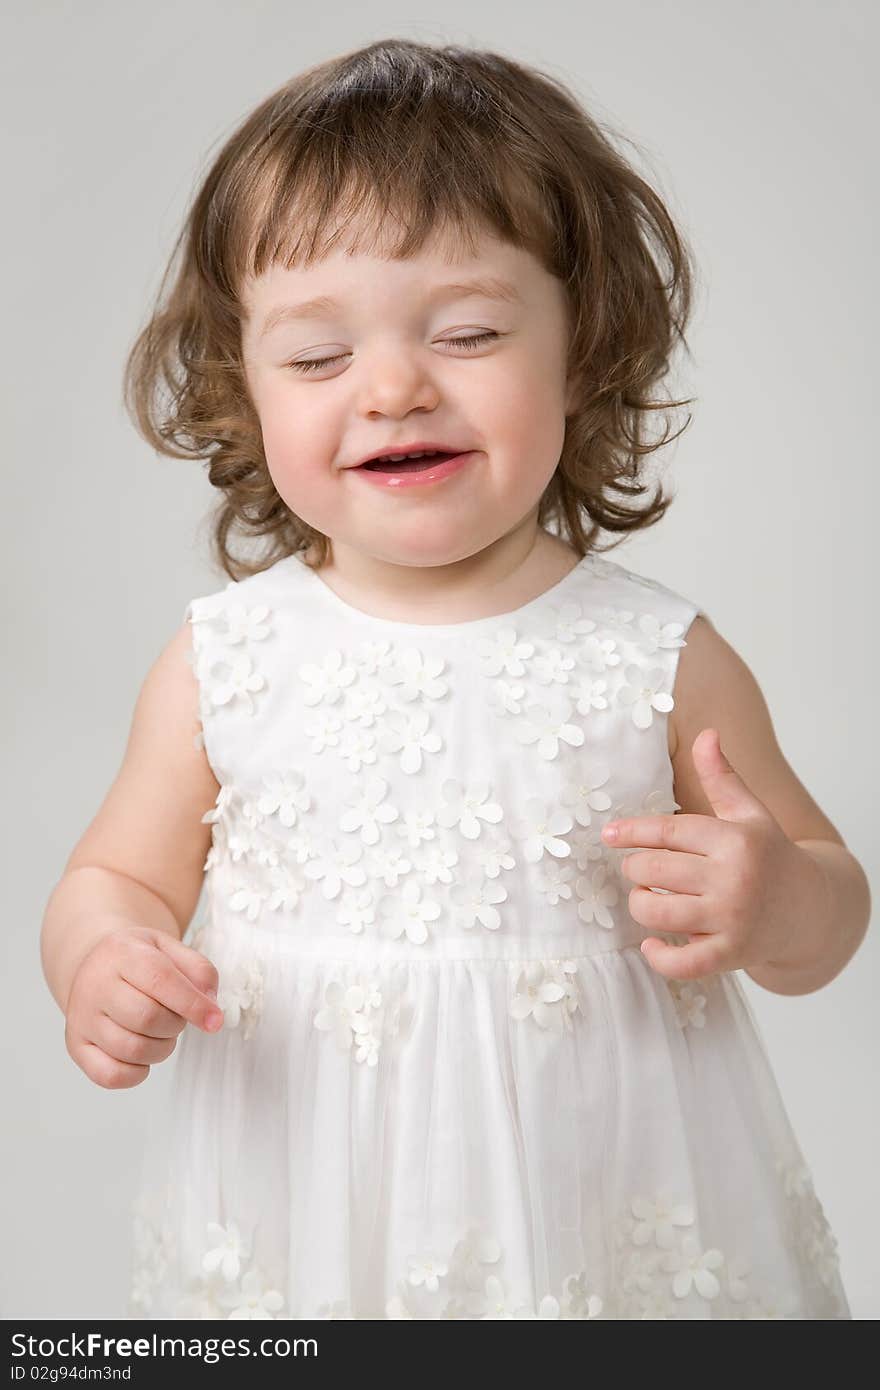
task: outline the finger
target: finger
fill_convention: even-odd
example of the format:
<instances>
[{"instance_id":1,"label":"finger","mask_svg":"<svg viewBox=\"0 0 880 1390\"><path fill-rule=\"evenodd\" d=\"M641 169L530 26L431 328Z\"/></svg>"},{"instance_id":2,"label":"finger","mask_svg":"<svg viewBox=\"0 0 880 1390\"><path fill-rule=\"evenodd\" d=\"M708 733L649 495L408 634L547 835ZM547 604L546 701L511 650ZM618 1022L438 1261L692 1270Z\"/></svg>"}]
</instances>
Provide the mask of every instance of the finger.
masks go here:
<instances>
[{"instance_id":1,"label":"finger","mask_svg":"<svg viewBox=\"0 0 880 1390\"><path fill-rule=\"evenodd\" d=\"M177 1036L186 1025L186 1020L120 976L116 981L104 1005L103 1012L118 1025L131 1031L159 1040Z\"/></svg>"},{"instance_id":2,"label":"finger","mask_svg":"<svg viewBox=\"0 0 880 1390\"><path fill-rule=\"evenodd\" d=\"M648 888L636 887L629 892L628 905L630 914L639 925L658 932L683 932L689 934L704 933L706 929L704 899L696 895L661 892L655 892Z\"/></svg>"},{"instance_id":3,"label":"finger","mask_svg":"<svg viewBox=\"0 0 880 1390\"><path fill-rule=\"evenodd\" d=\"M149 1066L166 1060L175 1048L178 1034L168 1037L153 1037L133 1031L121 1026L105 1013L99 1013L92 1026L92 1036L87 1036L85 1040L99 1046L109 1057L124 1063Z\"/></svg>"},{"instance_id":4,"label":"finger","mask_svg":"<svg viewBox=\"0 0 880 1390\"><path fill-rule=\"evenodd\" d=\"M696 939L685 946L674 946L649 936L641 944L640 950L654 970L668 979L690 980L700 978L723 971L726 967L724 962L725 954L723 943L718 937Z\"/></svg>"},{"instance_id":5,"label":"finger","mask_svg":"<svg viewBox=\"0 0 880 1390\"><path fill-rule=\"evenodd\" d=\"M103 1049L81 1037L68 1049L89 1078L105 1088L116 1089L129 1088L141 1083L149 1073L150 1067L146 1065L130 1064L109 1056Z\"/></svg>"},{"instance_id":6,"label":"finger","mask_svg":"<svg viewBox=\"0 0 880 1390\"><path fill-rule=\"evenodd\" d=\"M157 946L132 938L129 953L124 957L120 973L129 983L187 1021L209 1032L215 1032L222 1026L223 1014L212 999L193 983L191 979L178 966L178 961L189 970L195 970L196 964L189 958L199 955L178 941L172 942L166 933L156 932L155 942ZM206 965L210 966L203 956L199 958L198 972L203 973Z\"/></svg>"},{"instance_id":7,"label":"finger","mask_svg":"<svg viewBox=\"0 0 880 1390\"><path fill-rule=\"evenodd\" d=\"M628 847L661 848L682 850L697 854L708 855L717 844L720 835L725 834L721 823L714 817L695 814L683 813L672 815L663 815L627 818L607 822L601 833L602 842L617 848Z\"/></svg>"},{"instance_id":8,"label":"finger","mask_svg":"<svg viewBox=\"0 0 880 1390\"><path fill-rule=\"evenodd\" d=\"M169 955L183 975L199 990L204 993L212 991L215 999L219 986L219 975L216 967L205 955L167 933L158 933L158 946Z\"/></svg>"},{"instance_id":9,"label":"finger","mask_svg":"<svg viewBox=\"0 0 880 1390\"><path fill-rule=\"evenodd\" d=\"M663 850L656 851L638 850L629 852L622 857L620 871L628 879L643 886L662 888L674 892L699 895L705 890L707 861L705 856L682 852Z\"/></svg>"}]
</instances>

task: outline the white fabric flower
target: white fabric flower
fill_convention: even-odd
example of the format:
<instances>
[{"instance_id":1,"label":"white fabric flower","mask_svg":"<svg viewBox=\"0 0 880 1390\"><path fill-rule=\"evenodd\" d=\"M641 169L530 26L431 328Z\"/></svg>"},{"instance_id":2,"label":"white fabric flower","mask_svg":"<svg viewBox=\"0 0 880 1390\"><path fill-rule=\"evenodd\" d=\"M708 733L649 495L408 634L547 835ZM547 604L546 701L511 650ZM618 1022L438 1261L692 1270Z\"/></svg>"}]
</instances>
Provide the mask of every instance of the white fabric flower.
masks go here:
<instances>
[{"instance_id":1,"label":"white fabric flower","mask_svg":"<svg viewBox=\"0 0 880 1390\"><path fill-rule=\"evenodd\" d=\"M338 754L351 772L358 772L365 766L375 765L378 759L377 736L368 729L357 726L347 728L338 745Z\"/></svg>"},{"instance_id":2,"label":"white fabric flower","mask_svg":"<svg viewBox=\"0 0 880 1390\"><path fill-rule=\"evenodd\" d=\"M673 696L661 689L666 679L666 672L659 667L646 671L636 664L628 664L624 671L625 683L617 692L618 703L625 707L631 707L633 724L640 729L651 728L654 710L668 714L674 707Z\"/></svg>"},{"instance_id":3,"label":"white fabric flower","mask_svg":"<svg viewBox=\"0 0 880 1390\"><path fill-rule=\"evenodd\" d=\"M536 657L533 666L533 677L540 685L567 684L569 680L569 672L575 669L575 657L570 653L564 651L557 647L550 647L547 651Z\"/></svg>"},{"instance_id":4,"label":"white fabric flower","mask_svg":"<svg viewBox=\"0 0 880 1390\"><path fill-rule=\"evenodd\" d=\"M412 861L407 856L401 846L380 844L370 849L366 860L367 872L370 878L384 883L386 887L396 887L402 877L409 873L413 867Z\"/></svg>"},{"instance_id":5,"label":"white fabric flower","mask_svg":"<svg viewBox=\"0 0 880 1390\"><path fill-rule=\"evenodd\" d=\"M577 878L575 886L578 899L578 915L581 921L597 925L607 929L613 929L615 925L614 918L608 909L618 902L618 890L610 875L610 871L607 863L603 862L590 871Z\"/></svg>"},{"instance_id":6,"label":"white fabric flower","mask_svg":"<svg viewBox=\"0 0 880 1390\"><path fill-rule=\"evenodd\" d=\"M673 1203L666 1193L659 1193L651 1200L637 1195L631 1199L631 1209L636 1222L632 1235L633 1244L640 1246L654 1242L661 1249L667 1250L673 1247L675 1239L675 1229L692 1225L694 1221L694 1207L690 1202Z\"/></svg>"},{"instance_id":7,"label":"white fabric flower","mask_svg":"<svg viewBox=\"0 0 880 1390\"><path fill-rule=\"evenodd\" d=\"M704 1028L706 1021L704 1012L708 998L697 982L676 980L669 978L667 984L674 1001L679 1024L682 1029L689 1027Z\"/></svg>"},{"instance_id":8,"label":"white fabric flower","mask_svg":"<svg viewBox=\"0 0 880 1390\"><path fill-rule=\"evenodd\" d=\"M237 653L230 656L219 658L212 662L206 673L205 677L210 703L216 706L224 706L239 699L253 715L254 709L253 694L263 689L265 685L265 677L254 669L250 656L246 653ZM217 675L218 670L223 674Z\"/></svg>"},{"instance_id":9,"label":"white fabric flower","mask_svg":"<svg viewBox=\"0 0 880 1390\"><path fill-rule=\"evenodd\" d=\"M269 866L267 872L268 879L271 889L267 901L268 910L275 912L280 908L290 913L295 910L306 887L306 882L295 873L293 868L286 864L282 866Z\"/></svg>"},{"instance_id":10,"label":"white fabric flower","mask_svg":"<svg viewBox=\"0 0 880 1390\"><path fill-rule=\"evenodd\" d=\"M357 726L372 727L389 708L381 688L371 681L360 680L346 692L342 715L345 720Z\"/></svg>"},{"instance_id":11,"label":"white fabric flower","mask_svg":"<svg viewBox=\"0 0 880 1390\"><path fill-rule=\"evenodd\" d=\"M309 794L305 787L305 779L303 773L296 768L285 773L271 772L262 776L264 790L257 803L259 811L266 816L277 815L282 825L289 828L296 824L299 816L310 809L312 802Z\"/></svg>"},{"instance_id":12,"label":"white fabric flower","mask_svg":"<svg viewBox=\"0 0 880 1390\"><path fill-rule=\"evenodd\" d=\"M268 896L260 887L246 882L234 888L227 898L231 911L244 913L249 921L255 921L260 914Z\"/></svg>"},{"instance_id":13,"label":"white fabric flower","mask_svg":"<svg viewBox=\"0 0 880 1390\"><path fill-rule=\"evenodd\" d=\"M674 649L684 647L686 643L682 636L685 626L679 622L662 623L654 614L646 613L639 617L638 626L641 637L641 646L647 655L653 655L658 649Z\"/></svg>"},{"instance_id":14,"label":"white fabric flower","mask_svg":"<svg viewBox=\"0 0 880 1390\"><path fill-rule=\"evenodd\" d=\"M708 1300L716 1298L720 1291L720 1283L713 1271L724 1263L724 1257L721 1251L715 1248L702 1251L696 1237L689 1233L683 1237L680 1251L670 1250L663 1259L664 1268L668 1271L674 1273L673 1292L676 1298L683 1298L694 1288L699 1295Z\"/></svg>"},{"instance_id":15,"label":"white fabric flower","mask_svg":"<svg viewBox=\"0 0 880 1390\"><path fill-rule=\"evenodd\" d=\"M335 980L328 983L324 991L324 1005L314 1016L314 1026L320 1030L333 1032L339 1051L349 1052L353 1041L371 1028L365 1011L366 992L362 984L344 985Z\"/></svg>"},{"instance_id":16,"label":"white fabric flower","mask_svg":"<svg viewBox=\"0 0 880 1390\"><path fill-rule=\"evenodd\" d=\"M408 879L400 894L384 894L378 902L382 934L397 940L403 933L413 944L423 944L428 936L426 922L436 920L440 915L441 905L431 898L422 898L420 885L416 879Z\"/></svg>"},{"instance_id":17,"label":"white fabric flower","mask_svg":"<svg viewBox=\"0 0 880 1390\"><path fill-rule=\"evenodd\" d=\"M458 779L448 778L441 785L442 803L436 814L437 823L446 828L458 827L462 835L468 839L475 839L480 835L483 821L493 824L500 822L503 816L503 809L497 802L489 800L489 783L485 781L468 782L466 789Z\"/></svg>"},{"instance_id":18,"label":"white fabric flower","mask_svg":"<svg viewBox=\"0 0 880 1390\"><path fill-rule=\"evenodd\" d=\"M569 781L563 789L560 798L562 805L572 810L574 818L580 826L584 827L592 824L592 812L607 810L612 803L607 793L598 789L607 783L610 777L610 770L606 764L599 762L579 768L576 780Z\"/></svg>"},{"instance_id":19,"label":"white fabric flower","mask_svg":"<svg viewBox=\"0 0 880 1390\"><path fill-rule=\"evenodd\" d=\"M497 878L502 869L512 870L517 862L511 851L511 843L508 837L498 832L488 832L479 837L470 852L471 859L488 878Z\"/></svg>"},{"instance_id":20,"label":"white fabric flower","mask_svg":"<svg viewBox=\"0 0 880 1390\"><path fill-rule=\"evenodd\" d=\"M417 849L424 841L432 841L436 838L435 818L433 812L427 809L420 807L405 811L397 827L397 832L400 838L409 849Z\"/></svg>"},{"instance_id":21,"label":"white fabric flower","mask_svg":"<svg viewBox=\"0 0 880 1390\"><path fill-rule=\"evenodd\" d=\"M465 929L471 929L478 923L489 930L497 930L501 924L501 916L495 904L505 901L508 896L507 891L501 885L486 879L481 875L473 874L469 878L455 884L450 890L450 898L455 907L455 918L458 926Z\"/></svg>"},{"instance_id":22,"label":"white fabric flower","mask_svg":"<svg viewBox=\"0 0 880 1390\"><path fill-rule=\"evenodd\" d=\"M413 856L425 885L432 886L439 882L450 884L453 880L452 869L459 863L459 856L455 848L438 840L419 848Z\"/></svg>"},{"instance_id":23,"label":"white fabric flower","mask_svg":"<svg viewBox=\"0 0 880 1390\"><path fill-rule=\"evenodd\" d=\"M574 963L567 961L558 966L551 962L530 961L519 973L509 1008L512 1016L520 1021L530 1017L543 1029L560 1033L570 1025L569 1015L578 1007L577 986L571 978L576 970Z\"/></svg>"},{"instance_id":24,"label":"white fabric flower","mask_svg":"<svg viewBox=\"0 0 880 1390\"><path fill-rule=\"evenodd\" d=\"M605 848L601 838L601 829L597 826L593 826L580 830L574 831L570 839L571 851L571 862L578 870L584 870L606 859Z\"/></svg>"},{"instance_id":25,"label":"white fabric flower","mask_svg":"<svg viewBox=\"0 0 880 1390\"><path fill-rule=\"evenodd\" d=\"M449 692L448 683L439 676L446 663L441 656L424 656L418 648L410 648L403 651L398 658L396 664L383 670L383 679L396 688L396 694L405 701L409 702L419 698L439 699Z\"/></svg>"},{"instance_id":26,"label":"white fabric flower","mask_svg":"<svg viewBox=\"0 0 880 1390\"><path fill-rule=\"evenodd\" d=\"M476 1228L469 1228L454 1247L450 1264L457 1280L471 1290L479 1290L483 1288L487 1272L481 1266L495 1264L501 1259L501 1246L495 1237Z\"/></svg>"},{"instance_id":27,"label":"white fabric flower","mask_svg":"<svg viewBox=\"0 0 880 1390\"><path fill-rule=\"evenodd\" d=\"M242 1265L249 1257L249 1249L244 1243L239 1227L235 1221L230 1221L226 1227L210 1220L207 1224L207 1238L211 1244L202 1258L201 1267L206 1276L218 1271L228 1283L238 1278Z\"/></svg>"},{"instance_id":28,"label":"white fabric flower","mask_svg":"<svg viewBox=\"0 0 880 1390\"><path fill-rule=\"evenodd\" d=\"M651 1293L656 1287L656 1281L662 1253L659 1249L641 1247L626 1252L622 1263L621 1288L624 1294L637 1297Z\"/></svg>"},{"instance_id":29,"label":"white fabric flower","mask_svg":"<svg viewBox=\"0 0 880 1390\"><path fill-rule=\"evenodd\" d=\"M675 1316L673 1308L668 1295L662 1289L655 1289L642 1296L639 1301L641 1307L640 1320L673 1320Z\"/></svg>"},{"instance_id":30,"label":"white fabric flower","mask_svg":"<svg viewBox=\"0 0 880 1390\"><path fill-rule=\"evenodd\" d=\"M561 743L574 747L582 746L585 736L583 730L568 721L573 707L571 700L561 694L553 695L549 694L531 702L515 727L515 733L518 740L527 745L536 744L539 757L549 760L557 757Z\"/></svg>"},{"instance_id":31,"label":"white fabric flower","mask_svg":"<svg viewBox=\"0 0 880 1390\"><path fill-rule=\"evenodd\" d=\"M538 798L531 798L524 803L522 816L512 824L514 832L522 841L523 855L529 863L538 863L546 852L557 858L564 858L571 854L570 846L560 837L572 829L572 817L565 811L549 808L546 802Z\"/></svg>"},{"instance_id":32,"label":"white fabric flower","mask_svg":"<svg viewBox=\"0 0 880 1390\"><path fill-rule=\"evenodd\" d=\"M375 906L372 890L367 888L359 892L347 892L343 894L336 916L336 921L341 925L348 927L352 933L359 934L375 921Z\"/></svg>"},{"instance_id":33,"label":"white fabric flower","mask_svg":"<svg viewBox=\"0 0 880 1390\"><path fill-rule=\"evenodd\" d=\"M556 906L562 901L570 901L573 897L572 881L575 876L575 870L567 861L560 864L554 858L543 862L535 875L535 888L546 900L549 906Z\"/></svg>"},{"instance_id":34,"label":"white fabric flower","mask_svg":"<svg viewBox=\"0 0 880 1390\"><path fill-rule=\"evenodd\" d=\"M386 639L366 641L360 644L357 651L356 662L359 669L363 674L369 676L380 675L382 671L393 662L393 654L391 643Z\"/></svg>"},{"instance_id":35,"label":"white fabric flower","mask_svg":"<svg viewBox=\"0 0 880 1390\"><path fill-rule=\"evenodd\" d=\"M784 1193L789 1197L803 1197L813 1194L813 1184L811 1174L807 1165L801 1161L788 1164L783 1159L776 1159L776 1170L781 1174Z\"/></svg>"},{"instance_id":36,"label":"white fabric flower","mask_svg":"<svg viewBox=\"0 0 880 1390\"><path fill-rule=\"evenodd\" d=\"M327 709L320 709L312 720L304 726L304 732L310 741L312 751L319 754L329 748L336 748L340 746L343 724L341 719Z\"/></svg>"},{"instance_id":37,"label":"white fabric flower","mask_svg":"<svg viewBox=\"0 0 880 1390\"><path fill-rule=\"evenodd\" d=\"M523 711L523 703L527 694L527 688L523 683L498 679L490 685L487 703L492 713L497 716L520 715Z\"/></svg>"},{"instance_id":38,"label":"white fabric flower","mask_svg":"<svg viewBox=\"0 0 880 1390\"><path fill-rule=\"evenodd\" d=\"M408 713L398 710L392 710L385 716L381 729L381 751L385 753L400 753L400 766L402 771L411 775L416 773L421 769L423 761L422 752L438 752L442 746L442 740L436 732L429 729L430 717L426 711L418 710Z\"/></svg>"},{"instance_id":39,"label":"white fabric flower","mask_svg":"<svg viewBox=\"0 0 880 1390\"><path fill-rule=\"evenodd\" d=\"M541 632L550 640L569 644L573 644L585 638L595 630L595 621L584 616L581 604L575 601L568 601L560 605L549 605L546 612L541 619Z\"/></svg>"},{"instance_id":40,"label":"white fabric flower","mask_svg":"<svg viewBox=\"0 0 880 1390\"><path fill-rule=\"evenodd\" d=\"M467 1302L469 1310L482 1320L504 1320L513 1319L515 1315L501 1281L495 1274L487 1276L482 1295L474 1294L469 1295Z\"/></svg>"},{"instance_id":41,"label":"white fabric flower","mask_svg":"<svg viewBox=\"0 0 880 1390\"><path fill-rule=\"evenodd\" d=\"M520 640L513 627L504 627L495 630L491 636L476 639L474 647L479 657L482 673L488 676L497 676L503 671L512 676L520 676L525 672L527 660L534 654L535 648L531 642Z\"/></svg>"},{"instance_id":42,"label":"white fabric flower","mask_svg":"<svg viewBox=\"0 0 880 1390\"><path fill-rule=\"evenodd\" d=\"M408 1309L403 1297L399 1293L392 1296L386 1303L386 1317L390 1320L413 1320L413 1315Z\"/></svg>"},{"instance_id":43,"label":"white fabric flower","mask_svg":"<svg viewBox=\"0 0 880 1390\"><path fill-rule=\"evenodd\" d=\"M579 649L579 663L586 668L588 672L600 676L620 665L622 658L616 639L612 636L601 636L596 634L586 639ZM604 688L605 682L601 682Z\"/></svg>"},{"instance_id":44,"label":"white fabric flower","mask_svg":"<svg viewBox=\"0 0 880 1390\"><path fill-rule=\"evenodd\" d=\"M221 821L235 802L237 794L236 789L231 785L225 784L220 786L213 808L206 812L201 818L202 823L216 823Z\"/></svg>"},{"instance_id":45,"label":"white fabric flower","mask_svg":"<svg viewBox=\"0 0 880 1390\"><path fill-rule=\"evenodd\" d=\"M231 603L224 611L227 623L226 631L222 635L226 643L233 644L264 639L270 631L270 625L266 620L270 614L269 608L263 604L250 609L241 603Z\"/></svg>"},{"instance_id":46,"label":"white fabric flower","mask_svg":"<svg viewBox=\"0 0 880 1390\"><path fill-rule=\"evenodd\" d=\"M325 652L322 664L306 663L298 667L298 675L308 688L303 698L306 705L316 705L323 701L334 704L340 700L345 690L356 678L356 668L346 661L340 649L332 648Z\"/></svg>"},{"instance_id":47,"label":"white fabric flower","mask_svg":"<svg viewBox=\"0 0 880 1390\"><path fill-rule=\"evenodd\" d=\"M235 1029L241 1026L243 1039L250 1038L262 1013L264 997L264 973L257 956L218 972L220 976L217 999L217 1004L224 1014L224 1028Z\"/></svg>"},{"instance_id":48,"label":"white fabric flower","mask_svg":"<svg viewBox=\"0 0 880 1390\"><path fill-rule=\"evenodd\" d=\"M571 694L575 709L579 714L587 715L594 709L603 710L608 708L608 684L605 679L595 676L586 675L581 677L572 684Z\"/></svg>"},{"instance_id":49,"label":"white fabric flower","mask_svg":"<svg viewBox=\"0 0 880 1390\"><path fill-rule=\"evenodd\" d=\"M252 1269L243 1275L240 1288L221 1295L221 1301L225 1307L229 1307L228 1320L273 1320L276 1314L283 1306L283 1297L278 1290L265 1287L263 1279L258 1270Z\"/></svg>"},{"instance_id":50,"label":"white fabric flower","mask_svg":"<svg viewBox=\"0 0 880 1390\"><path fill-rule=\"evenodd\" d=\"M565 1317L591 1319L600 1315L603 1307L603 1301L601 1297L590 1290L586 1270L577 1275L571 1274L564 1281L562 1310Z\"/></svg>"},{"instance_id":51,"label":"white fabric flower","mask_svg":"<svg viewBox=\"0 0 880 1390\"><path fill-rule=\"evenodd\" d=\"M314 858L305 863L305 873L311 879L321 882L323 896L329 900L339 895L343 882L354 887L363 886L366 881L366 873L360 861L363 851L359 843L349 841L339 842L334 839L324 843Z\"/></svg>"},{"instance_id":52,"label":"white fabric flower","mask_svg":"<svg viewBox=\"0 0 880 1390\"><path fill-rule=\"evenodd\" d=\"M381 833L380 826L396 821L400 812L386 797L388 781L375 773L368 777L346 809L339 822L342 830L348 832L359 830L363 842L372 846L379 841Z\"/></svg>"},{"instance_id":53,"label":"white fabric flower","mask_svg":"<svg viewBox=\"0 0 880 1390\"><path fill-rule=\"evenodd\" d=\"M415 1287L423 1286L431 1292L436 1292L439 1287L439 1280L447 1275L448 1267L447 1262L432 1255L409 1258L409 1283Z\"/></svg>"}]
</instances>

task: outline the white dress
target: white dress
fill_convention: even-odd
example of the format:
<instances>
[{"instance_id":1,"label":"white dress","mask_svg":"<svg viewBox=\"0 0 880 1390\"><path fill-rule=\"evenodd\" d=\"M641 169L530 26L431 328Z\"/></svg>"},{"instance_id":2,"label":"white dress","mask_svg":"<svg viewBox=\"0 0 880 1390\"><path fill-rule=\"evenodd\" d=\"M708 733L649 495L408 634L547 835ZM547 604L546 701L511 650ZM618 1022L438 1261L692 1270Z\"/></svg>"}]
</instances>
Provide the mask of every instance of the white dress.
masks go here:
<instances>
[{"instance_id":1,"label":"white dress","mask_svg":"<svg viewBox=\"0 0 880 1390\"><path fill-rule=\"evenodd\" d=\"M599 841L606 820L676 811L666 729L679 650L698 607L669 588L601 557L587 557L542 596L501 616L437 626L378 619L350 605L295 555L189 605L204 747L219 784L202 901L185 940L217 965L225 1026L215 1035L188 1025L177 1044L168 1116L152 1134L135 1203L130 1316L149 1318L582 1318L635 1319L850 1318L835 1247L737 974L671 983L654 971L637 948L647 934L630 915L621 854Z\"/></svg>"}]
</instances>

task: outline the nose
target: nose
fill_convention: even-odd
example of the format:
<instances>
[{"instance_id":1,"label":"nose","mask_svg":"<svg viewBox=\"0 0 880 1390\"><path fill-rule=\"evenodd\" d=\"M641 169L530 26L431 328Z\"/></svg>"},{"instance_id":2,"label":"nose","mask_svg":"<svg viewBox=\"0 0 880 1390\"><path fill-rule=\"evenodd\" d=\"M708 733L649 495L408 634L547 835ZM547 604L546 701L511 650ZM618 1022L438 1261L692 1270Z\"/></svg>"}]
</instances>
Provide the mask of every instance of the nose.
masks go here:
<instances>
[{"instance_id":1,"label":"nose","mask_svg":"<svg viewBox=\"0 0 880 1390\"><path fill-rule=\"evenodd\" d=\"M377 414L392 416L404 416L413 409L432 409L436 407L439 397L438 389L428 366L418 354L405 348L391 346L383 350L375 350L363 365L359 390L359 404L361 413L366 416Z\"/></svg>"}]
</instances>

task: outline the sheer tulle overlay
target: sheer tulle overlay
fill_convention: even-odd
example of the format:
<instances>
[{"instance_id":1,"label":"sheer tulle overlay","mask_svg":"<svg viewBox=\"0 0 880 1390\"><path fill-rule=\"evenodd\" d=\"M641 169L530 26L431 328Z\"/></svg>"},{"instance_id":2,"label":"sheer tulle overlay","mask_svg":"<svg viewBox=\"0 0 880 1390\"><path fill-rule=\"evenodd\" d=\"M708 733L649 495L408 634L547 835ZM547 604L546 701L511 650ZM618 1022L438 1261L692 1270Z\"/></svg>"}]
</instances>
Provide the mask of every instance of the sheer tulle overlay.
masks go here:
<instances>
[{"instance_id":1,"label":"sheer tulle overlay","mask_svg":"<svg viewBox=\"0 0 880 1390\"><path fill-rule=\"evenodd\" d=\"M682 635L697 610L674 592L610 563L589 558L551 591L514 613L448 628L389 623L347 607L295 559L191 605L205 747L221 785L206 868L206 910L186 939L217 965L226 1024L216 1036L187 1027L176 1049L171 1103L151 1141L134 1210L131 1316L150 1318L850 1318L833 1239L790 1124L755 1020L735 973L689 982L662 979L642 957L618 857L598 840L602 824L622 814L674 812L665 722Z\"/></svg>"}]
</instances>

